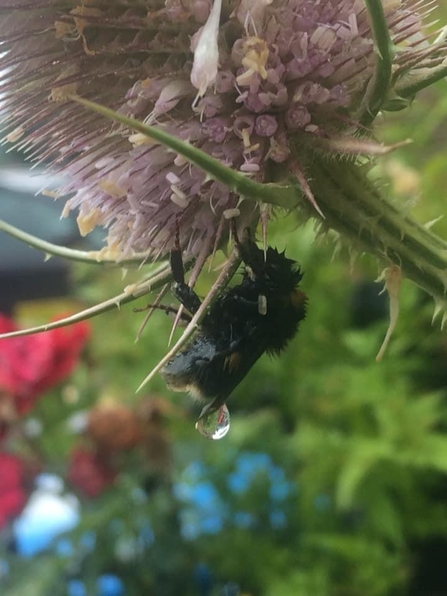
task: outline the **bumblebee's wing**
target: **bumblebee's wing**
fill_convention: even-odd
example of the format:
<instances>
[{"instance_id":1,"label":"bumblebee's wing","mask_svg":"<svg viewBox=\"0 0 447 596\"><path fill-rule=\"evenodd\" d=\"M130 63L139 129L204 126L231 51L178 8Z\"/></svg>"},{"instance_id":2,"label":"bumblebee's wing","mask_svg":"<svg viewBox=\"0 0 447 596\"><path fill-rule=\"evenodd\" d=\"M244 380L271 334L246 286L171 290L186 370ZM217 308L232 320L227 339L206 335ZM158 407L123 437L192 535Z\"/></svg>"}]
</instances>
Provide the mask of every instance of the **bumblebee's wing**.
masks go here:
<instances>
[{"instance_id":1,"label":"bumblebee's wing","mask_svg":"<svg viewBox=\"0 0 447 596\"><path fill-rule=\"evenodd\" d=\"M197 335L190 344L172 358L163 368L161 372L169 388L175 391L189 391L200 398L202 397L201 380L203 374L203 370L216 357L216 349L215 342L211 341L207 336Z\"/></svg>"},{"instance_id":2,"label":"bumblebee's wing","mask_svg":"<svg viewBox=\"0 0 447 596\"><path fill-rule=\"evenodd\" d=\"M229 335L224 335L218 340L208 335L197 335L191 343L174 357L161 371L169 388L175 391L186 391L190 393L201 401L211 401L206 408L207 413L217 410L246 375L254 364L265 351L266 347L265 341L259 335L259 330L253 327L250 332L246 329L235 338L230 340Z\"/></svg>"}]
</instances>

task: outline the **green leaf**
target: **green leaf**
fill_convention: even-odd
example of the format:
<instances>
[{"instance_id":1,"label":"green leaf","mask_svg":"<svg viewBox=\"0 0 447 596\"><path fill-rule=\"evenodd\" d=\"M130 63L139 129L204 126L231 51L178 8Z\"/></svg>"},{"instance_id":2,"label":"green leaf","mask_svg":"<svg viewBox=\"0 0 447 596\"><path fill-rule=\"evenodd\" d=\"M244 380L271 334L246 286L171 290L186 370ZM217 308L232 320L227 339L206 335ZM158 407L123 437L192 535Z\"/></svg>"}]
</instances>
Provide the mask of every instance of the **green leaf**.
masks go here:
<instances>
[{"instance_id":1,"label":"green leaf","mask_svg":"<svg viewBox=\"0 0 447 596\"><path fill-rule=\"evenodd\" d=\"M41 558L20 565L20 574L18 568L15 569L16 573L11 573L12 583L4 592L2 589L2 596L47 596L54 593L54 583L63 578L63 563L59 560L53 557L39 557Z\"/></svg>"},{"instance_id":2,"label":"green leaf","mask_svg":"<svg viewBox=\"0 0 447 596\"><path fill-rule=\"evenodd\" d=\"M336 502L339 507L344 508L348 508L352 505L356 491L364 478L374 465L384 458L390 455L391 450L389 446L386 442L379 439L375 440L361 439L360 437L352 440L348 453L348 459L342 466L338 480L336 490Z\"/></svg>"}]
</instances>

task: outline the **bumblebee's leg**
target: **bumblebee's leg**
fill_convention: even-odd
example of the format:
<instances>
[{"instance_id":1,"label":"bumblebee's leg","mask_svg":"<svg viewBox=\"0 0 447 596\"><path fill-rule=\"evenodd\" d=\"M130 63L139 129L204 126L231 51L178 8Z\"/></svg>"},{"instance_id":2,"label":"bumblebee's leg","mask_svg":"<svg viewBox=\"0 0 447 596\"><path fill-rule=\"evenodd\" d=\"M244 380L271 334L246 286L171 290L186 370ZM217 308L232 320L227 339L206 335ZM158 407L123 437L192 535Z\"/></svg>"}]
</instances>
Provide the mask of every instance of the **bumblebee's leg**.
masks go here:
<instances>
[{"instance_id":1,"label":"bumblebee's leg","mask_svg":"<svg viewBox=\"0 0 447 596\"><path fill-rule=\"evenodd\" d=\"M236 294L225 297L225 304L229 309L234 310L235 313L254 314L259 312L259 301L252 301L245 298Z\"/></svg>"},{"instance_id":2,"label":"bumblebee's leg","mask_svg":"<svg viewBox=\"0 0 447 596\"><path fill-rule=\"evenodd\" d=\"M178 237L176 233L176 242L175 247L170 253L170 264L174 282L180 284L185 284L185 280L184 267L181 252L180 246L178 244Z\"/></svg>"},{"instance_id":3,"label":"bumblebee's leg","mask_svg":"<svg viewBox=\"0 0 447 596\"><path fill-rule=\"evenodd\" d=\"M242 241L238 235L235 218L231 218L230 224L234 242L236 248L239 256L246 265L252 269L254 276L259 275L262 269L264 260L263 257L263 252L257 246L252 237L251 231L249 227L244 228L244 237Z\"/></svg>"},{"instance_id":4,"label":"bumblebee's leg","mask_svg":"<svg viewBox=\"0 0 447 596\"><path fill-rule=\"evenodd\" d=\"M149 304L144 307L140 308L134 308L132 312L143 312L150 309L155 309L164 311L167 315L172 314L177 315L178 311L179 310L175 307L167 305L155 305ZM187 313L183 312L181 315L180 319L186 323L190 322L192 317Z\"/></svg>"},{"instance_id":5,"label":"bumblebee's leg","mask_svg":"<svg viewBox=\"0 0 447 596\"><path fill-rule=\"evenodd\" d=\"M200 307L201 303L200 299L194 291L194 290L187 285L185 281L185 276L179 238L179 230L177 225L175 236L175 247L170 254L170 262L173 278L173 282L171 286L171 291L177 299L190 313L194 315Z\"/></svg>"},{"instance_id":6,"label":"bumblebee's leg","mask_svg":"<svg viewBox=\"0 0 447 596\"><path fill-rule=\"evenodd\" d=\"M201 305L201 301L193 289L189 287L186 283L182 283L174 281L171 286L171 290L173 294L182 305L193 315L197 312Z\"/></svg>"},{"instance_id":7,"label":"bumblebee's leg","mask_svg":"<svg viewBox=\"0 0 447 596\"><path fill-rule=\"evenodd\" d=\"M233 241L240 257L245 263L245 259L244 256L246 252L244 245L239 238L239 237L236 224L236 218L232 218L231 220L230 218L230 226L233 238Z\"/></svg>"},{"instance_id":8,"label":"bumblebee's leg","mask_svg":"<svg viewBox=\"0 0 447 596\"><path fill-rule=\"evenodd\" d=\"M224 404L227 396L218 396L211 402L204 406L197 420L199 421L206 416L213 413L214 412L218 411L220 407Z\"/></svg>"}]
</instances>

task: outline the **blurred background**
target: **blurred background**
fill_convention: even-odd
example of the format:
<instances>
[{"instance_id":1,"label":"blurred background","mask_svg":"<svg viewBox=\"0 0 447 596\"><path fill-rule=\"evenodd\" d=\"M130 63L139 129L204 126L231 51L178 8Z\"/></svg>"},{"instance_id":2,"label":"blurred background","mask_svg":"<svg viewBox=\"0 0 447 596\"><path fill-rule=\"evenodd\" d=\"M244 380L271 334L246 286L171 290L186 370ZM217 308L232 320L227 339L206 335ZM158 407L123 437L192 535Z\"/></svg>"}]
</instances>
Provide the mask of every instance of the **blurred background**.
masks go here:
<instances>
[{"instance_id":1,"label":"blurred background","mask_svg":"<svg viewBox=\"0 0 447 596\"><path fill-rule=\"evenodd\" d=\"M388 326L388 300L375 280L381 271L376 262L339 245L335 236L317 237L312 225L298 227L299 222L278 214L269 234L269 242L299 262L305 273L302 286L309 298L308 314L295 340L278 360L264 356L229 398L232 422L229 434L220 441L207 441L194 428L196 413L186 395L169 393L159 375L141 395L134 390L166 351L172 322L162 312L156 313L135 343L145 313L133 313L134 306L143 307L150 297L71 328L15 340L0 340L0 593L4 596L292 596L446 596L447 588L447 337L433 317L434 303L410 283L403 281L398 325L383 361L374 361ZM138 272L44 260L42 254L0 234L0 331L39 324L107 299L138 279ZM447 178L447 89L445 81L425 92L409 111L384 116L378 133L381 141L393 143L409 137L414 143L378 161L373 173L401 208L410 210L420 222L431 222L445 213ZM80 240L74 219L59 220L62 204L34 194L49 182L29 175L19 156L3 153L0 165L0 218L53 242L90 250L100 247L103 233ZM196 291L204 296L216 275L212 270L201 277ZM442 218L433 225L436 232L447 238L447 222Z\"/></svg>"}]
</instances>

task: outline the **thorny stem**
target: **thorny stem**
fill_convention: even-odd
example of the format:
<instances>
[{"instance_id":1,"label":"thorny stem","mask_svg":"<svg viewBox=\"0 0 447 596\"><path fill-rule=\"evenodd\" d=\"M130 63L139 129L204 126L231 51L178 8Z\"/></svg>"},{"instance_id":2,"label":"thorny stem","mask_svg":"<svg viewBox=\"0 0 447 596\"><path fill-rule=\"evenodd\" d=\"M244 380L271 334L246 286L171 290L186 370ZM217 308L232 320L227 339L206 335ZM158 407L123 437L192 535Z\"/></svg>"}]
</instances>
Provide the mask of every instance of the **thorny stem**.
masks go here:
<instances>
[{"instance_id":1,"label":"thorny stem","mask_svg":"<svg viewBox=\"0 0 447 596\"><path fill-rule=\"evenodd\" d=\"M395 92L398 97L409 100L414 98L414 96L422 90L447 77L447 65L443 65L433 68L427 69L418 76L414 75L410 77L408 81L404 78L396 84Z\"/></svg>"},{"instance_id":2,"label":"thorny stem","mask_svg":"<svg viewBox=\"0 0 447 596\"><path fill-rule=\"evenodd\" d=\"M0 335L0 339L23 336L43 332L73 324L93 317L97 315L122 306L139 298L148 293L161 287L171 280L172 276L170 267L168 263L164 263L154 271L143 281L135 285L132 291L126 291L103 302L75 314L53 322L31 328L21 330L3 334ZM193 258L184 260L185 269L190 269L193 263Z\"/></svg>"},{"instance_id":3,"label":"thorny stem","mask_svg":"<svg viewBox=\"0 0 447 596\"><path fill-rule=\"evenodd\" d=\"M376 62L374 75L369 84L365 95L366 105L361 105L360 116L360 121L363 126L367 126L371 124L379 112L387 96L390 85L392 74L392 67L394 52L384 11L382 0L364 0L370 16L373 35L374 39Z\"/></svg>"},{"instance_id":4,"label":"thorny stem","mask_svg":"<svg viewBox=\"0 0 447 596\"><path fill-rule=\"evenodd\" d=\"M315 159L307 172L312 178L311 187L326 218L326 223L366 251L376 256L386 265L392 263L400 266L404 274L433 297L438 307L447 310L447 244L430 231L419 224L384 198L358 165L352 162L338 162L336 167L326 159Z\"/></svg>"},{"instance_id":5,"label":"thorny stem","mask_svg":"<svg viewBox=\"0 0 447 596\"><path fill-rule=\"evenodd\" d=\"M70 99L77 102L109 119L119 123L126 127L137 131L181 155L208 174L209 177L224 184L231 190L245 198L271 204L288 209L297 205L300 201L295 185L264 184L254 181L244 174L225 166L218 160L190 144L166 132L162 128L148 125L133 118L127 117L102 105L77 96L71 96Z\"/></svg>"},{"instance_id":6,"label":"thorny stem","mask_svg":"<svg viewBox=\"0 0 447 596\"><path fill-rule=\"evenodd\" d=\"M148 256L146 253L139 253L130 257L119 259L110 257L102 256L100 251L83 251L69 248L48 242L30 234L0 219L0 232L4 232L13 237L38 250L42 251L48 257L52 256L64 258L69 260L91 264L108 264L116 266L123 266L131 264L140 264L146 260Z\"/></svg>"}]
</instances>

